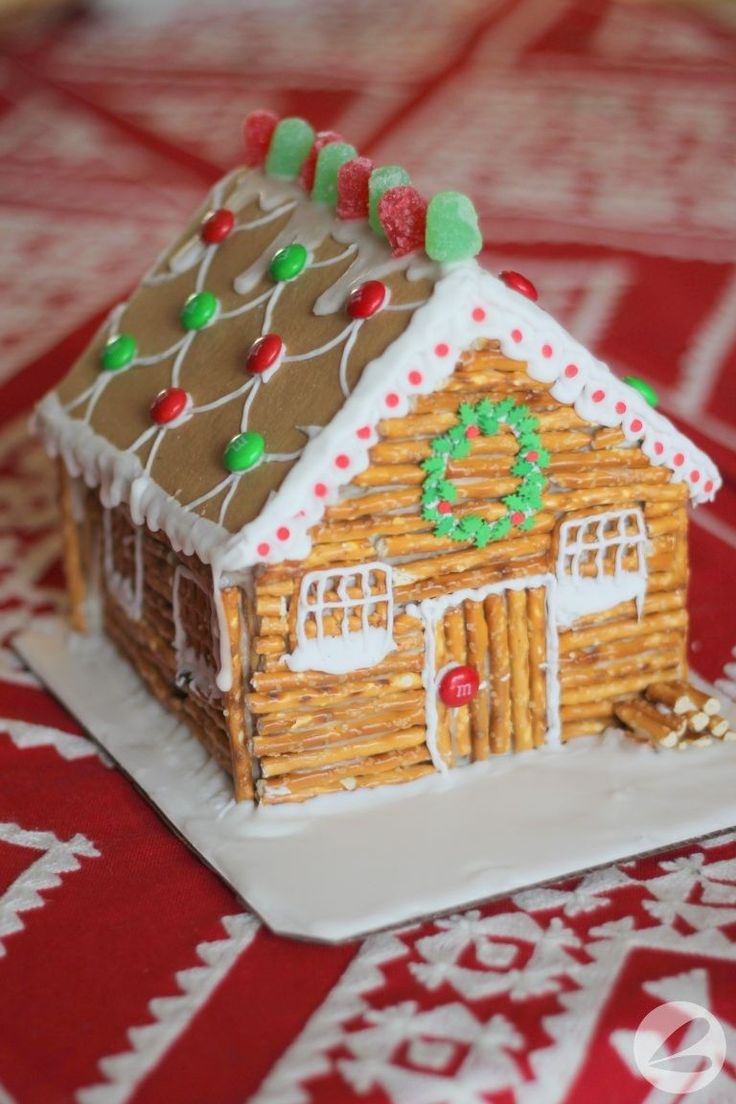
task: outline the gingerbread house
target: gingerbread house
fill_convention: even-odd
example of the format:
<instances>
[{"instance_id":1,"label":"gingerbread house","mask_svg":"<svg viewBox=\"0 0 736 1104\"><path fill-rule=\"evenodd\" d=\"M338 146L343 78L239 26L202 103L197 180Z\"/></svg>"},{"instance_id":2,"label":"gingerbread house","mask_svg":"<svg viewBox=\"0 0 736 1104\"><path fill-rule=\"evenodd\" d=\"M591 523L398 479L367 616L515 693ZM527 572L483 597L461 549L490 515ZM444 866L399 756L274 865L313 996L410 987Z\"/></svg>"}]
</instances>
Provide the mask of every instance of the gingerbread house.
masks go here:
<instances>
[{"instance_id":1,"label":"gingerbread house","mask_svg":"<svg viewBox=\"0 0 736 1104\"><path fill-rule=\"evenodd\" d=\"M712 499L720 481L713 463L652 407L652 391L640 381L621 382L537 305L534 286L517 273L489 274L474 258L482 245L472 204L457 193L441 193L427 204L396 165L376 169L336 134L315 134L305 122L255 113L246 122L246 165L219 181L183 235L155 264L128 302L119 306L67 377L37 408L37 426L59 461L66 567L74 627L88 630L97 619L158 700L182 717L233 779L236 798L271 803L299 801L317 794L402 782L474 762L598 733L652 684L674 686L687 675L687 504Z\"/></svg>"}]
</instances>

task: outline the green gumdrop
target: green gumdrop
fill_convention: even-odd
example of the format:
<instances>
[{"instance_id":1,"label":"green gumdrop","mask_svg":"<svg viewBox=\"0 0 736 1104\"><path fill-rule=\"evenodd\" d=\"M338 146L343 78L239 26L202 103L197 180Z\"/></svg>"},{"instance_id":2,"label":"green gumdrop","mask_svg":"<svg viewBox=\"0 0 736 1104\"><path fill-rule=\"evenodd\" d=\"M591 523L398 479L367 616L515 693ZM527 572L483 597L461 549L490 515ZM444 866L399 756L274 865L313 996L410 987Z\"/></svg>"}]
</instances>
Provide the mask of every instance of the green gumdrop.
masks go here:
<instances>
[{"instance_id":1,"label":"green gumdrop","mask_svg":"<svg viewBox=\"0 0 736 1104\"><path fill-rule=\"evenodd\" d=\"M357 157L357 151L352 145L342 142L331 142L322 147L318 154L311 197L314 201L327 204L332 207L336 206L338 196L337 179L339 169L345 163Z\"/></svg>"},{"instance_id":2,"label":"green gumdrop","mask_svg":"<svg viewBox=\"0 0 736 1104\"><path fill-rule=\"evenodd\" d=\"M311 150L315 135L313 128L303 119L296 117L289 117L280 121L274 131L266 160L265 168L268 175L285 179L295 179L298 175L302 164Z\"/></svg>"},{"instance_id":3,"label":"green gumdrop","mask_svg":"<svg viewBox=\"0 0 736 1104\"><path fill-rule=\"evenodd\" d=\"M480 252L483 242L478 223L478 216L473 204L468 197L458 192L447 191L436 194L429 203L427 211L425 239L425 251L431 259L440 262L450 262L468 259Z\"/></svg>"},{"instance_id":4,"label":"green gumdrop","mask_svg":"<svg viewBox=\"0 0 736 1104\"><path fill-rule=\"evenodd\" d=\"M369 222L373 231L379 238L386 239L386 234L381 224L378 214L378 207L380 199L384 192L391 188L410 184L410 176L402 167L394 165L378 167L371 174L369 180Z\"/></svg>"}]
</instances>

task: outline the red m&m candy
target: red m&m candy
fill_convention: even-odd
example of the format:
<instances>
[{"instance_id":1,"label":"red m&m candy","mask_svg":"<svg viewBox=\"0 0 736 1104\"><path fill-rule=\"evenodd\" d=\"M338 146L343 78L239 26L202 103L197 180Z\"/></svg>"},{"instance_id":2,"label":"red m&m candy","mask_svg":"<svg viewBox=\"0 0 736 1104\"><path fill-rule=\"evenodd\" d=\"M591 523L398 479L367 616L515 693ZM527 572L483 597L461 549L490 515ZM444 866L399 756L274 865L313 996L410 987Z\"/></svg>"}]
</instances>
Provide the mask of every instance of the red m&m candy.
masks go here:
<instances>
[{"instance_id":1,"label":"red m&m candy","mask_svg":"<svg viewBox=\"0 0 736 1104\"><path fill-rule=\"evenodd\" d=\"M385 284L377 280L369 280L351 291L348 297L346 309L350 317L354 319L366 319L372 317L384 306L388 293Z\"/></svg>"},{"instance_id":2,"label":"red m&m candy","mask_svg":"<svg viewBox=\"0 0 736 1104\"><path fill-rule=\"evenodd\" d=\"M251 346L246 361L246 369L255 374L261 374L276 364L283 355L284 343L280 336L274 333L268 333L255 340Z\"/></svg>"},{"instance_id":3,"label":"red m&m candy","mask_svg":"<svg viewBox=\"0 0 736 1104\"><path fill-rule=\"evenodd\" d=\"M150 418L156 424L162 426L171 424L183 415L190 403L189 395L184 389L176 387L170 387L161 391L153 401L150 407Z\"/></svg>"},{"instance_id":4,"label":"red m&m candy","mask_svg":"<svg viewBox=\"0 0 736 1104\"><path fill-rule=\"evenodd\" d=\"M234 226L235 220L233 212L225 207L211 212L203 220L200 230L200 235L205 244L218 244L228 237Z\"/></svg>"},{"instance_id":5,"label":"red m&m candy","mask_svg":"<svg viewBox=\"0 0 736 1104\"><path fill-rule=\"evenodd\" d=\"M538 293L534 284L527 278L518 272L512 271L504 271L499 274L499 278L510 288L516 291L531 300L536 302L538 299Z\"/></svg>"},{"instance_id":6,"label":"red m&m candy","mask_svg":"<svg viewBox=\"0 0 736 1104\"><path fill-rule=\"evenodd\" d=\"M450 708L456 708L470 703L478 693L480 682L477 670L472 667L464 665L458 665L447 671L441 679L439 687L439 694L443 703Z\"/></svg>"}]
</instances>

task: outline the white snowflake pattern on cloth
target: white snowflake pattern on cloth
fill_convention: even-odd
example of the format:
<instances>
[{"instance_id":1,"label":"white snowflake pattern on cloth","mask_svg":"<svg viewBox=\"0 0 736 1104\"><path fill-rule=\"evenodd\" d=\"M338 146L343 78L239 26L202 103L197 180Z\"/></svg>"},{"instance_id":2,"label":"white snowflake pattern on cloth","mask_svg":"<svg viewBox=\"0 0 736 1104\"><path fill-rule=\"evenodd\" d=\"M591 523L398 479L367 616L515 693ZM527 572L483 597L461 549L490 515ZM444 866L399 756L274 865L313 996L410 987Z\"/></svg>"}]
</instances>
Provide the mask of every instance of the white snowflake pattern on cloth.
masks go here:
<instances>
[{"instance_id":1,"label":"white snowflake pattern on cloth","mask_svg":"<svg viewBox=\"0 0 736 1104\"><path fill-rule=\"evenodd\" d=\"M345 1085L345 1100L379 1089L395 1104L479 1104L495 1092L507 1092L519 1104L562 1104L579 1071L613 990L633 952L661 951L718 964L736 964L736 945L728 932L736 914L730 904L736 899L736 859L722 859L717 850L730 840L723 836L672 858L633 862L588 873L569 888L544 887L516 895L512 904L472 910L396 933L370 937L329 996L273 1068L254 1098L254 1104L309 1104L322 1101L320 1082L339 1075ZM642 994L642 1017L649 1009L652 999L701 999L703 978L674 975L667 988L656 982ZM632 915L595 925L595 915L622 889L633 896ZM523 1027L527 1007L534 1008L545 1039L531 1041ZM709 1104L730 1100L730 1073L725 1072L721 1097L711 1094ZM618 1029L611 1045L629 1044ZM562 917L575 918L575 931ZM533 1076L520 1064L522 1053ZM646 1104L664 1104L653 1096Z\"/></svg>"},{"instance_id":2,"label":"white snowflake pattern on cloth","mask_svg":"<svg viewBox=\"0 0 736 1104\"><path fill-rule=\"evenodd\" d=\"M642 987L643 992L662 1003L684 1001L696 1004L710 1012L714 1012L711 997L710 977L707 970L699 968L688 972L646 983ZM707 1086L697 1092L697 1104L728 1104L736 1098L736 1080L725 1066L715 1079ZM619 1030L612 1033L610 1043L634 1076L640 1076L634 1056L634 1040L637 1032ZM680 1053L699 1042L702 1036L702 1026L693 1021L679 1040L675 1051ZM732 1056L736 1053L736 1027L718 1017L726 1038L726 1054ZM672 1099L672 1094L655 1088L643 1099L642 1104L665 1104ZM666 1052L673 1053L670 1043L657 1037L653 1043L660 1044Z\"/></svg>"},{"instance_id":3,"label":"white snowflake pattern on cloth","mask_svg":"<svg viewBox=\"0 0 736 1104\"><path fill-rule=\"evenodd\" d=\"M4 945L3 938L23 930L24 923L21 913L44 907L51 898L43 897L40 892L57 888L66 874L80 870L80 857L87 858L99 857L100 852L83 834L77 834L70 840L59 839L53 832L25 829L12 822L0 822L0 845L11 845L40 852L40 856L18 875L0 896L0 958L8 954L8 947Z\"/></svg>"}]
</instances>

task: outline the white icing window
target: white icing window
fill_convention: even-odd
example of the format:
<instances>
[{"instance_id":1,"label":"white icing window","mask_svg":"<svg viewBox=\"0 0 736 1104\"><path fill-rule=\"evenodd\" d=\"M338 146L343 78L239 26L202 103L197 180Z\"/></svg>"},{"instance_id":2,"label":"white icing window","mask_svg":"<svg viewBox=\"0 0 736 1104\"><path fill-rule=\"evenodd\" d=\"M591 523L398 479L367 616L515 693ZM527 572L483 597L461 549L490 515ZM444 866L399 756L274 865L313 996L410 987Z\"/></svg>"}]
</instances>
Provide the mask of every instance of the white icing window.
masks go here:
<instances>
[{"instance_id":1,"label":"white icing window","mask_svg":"<svg viewBox=\"0 0 736 1104\"><path fill-rule=\"evenodd\" d=\"M627 600L635 599L639 610L645 594L647 577L646 554L647 536L642 512L638 507L565 520L560 526L557 561L557 620L567 625L578 617L607 609Z\"/></svg>"},{"instance_id":2,"label":"white icing window","mask_svg":"<svg viewBox=\"0 0 736 1104\"><path fill-rule=\"evenodd\" d=\"M217 620L210 593L203 583L193 572L180 565L175 568L173 580L172 603L174 630L174 645L176 668L175 680L177 687L206 700L221 697L216 682L217 676L214 660L218 646L219 634Z\"/></svg>"},{"instance_id":3,"label":"white icing window","mask_svg":"<svg viewBox=\"0 0 736 1104\"><path fill-rule=\"evenodd\" d=\"M121 512L103 509L103 563L106 589L131 620L138 620L142 617L143 595L143 577L142 528L131 524Z\"/></svg>"},{"instance_id":4,"label":"white icing window","mask_svg":"<svg viewBox=\"0 0 736 1104\"><path fill-rule=\"evenodd\" d=\"M351 568L311 571L304 576L300 590L296 625L297 647L284 661L293 671L314 670L332 673L343 673L375 665L394 649L393 632L393 583L391 566L379 563L370 563Z\"/></svg>"}]
</instances>

